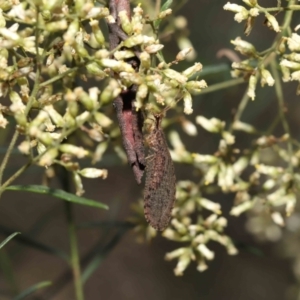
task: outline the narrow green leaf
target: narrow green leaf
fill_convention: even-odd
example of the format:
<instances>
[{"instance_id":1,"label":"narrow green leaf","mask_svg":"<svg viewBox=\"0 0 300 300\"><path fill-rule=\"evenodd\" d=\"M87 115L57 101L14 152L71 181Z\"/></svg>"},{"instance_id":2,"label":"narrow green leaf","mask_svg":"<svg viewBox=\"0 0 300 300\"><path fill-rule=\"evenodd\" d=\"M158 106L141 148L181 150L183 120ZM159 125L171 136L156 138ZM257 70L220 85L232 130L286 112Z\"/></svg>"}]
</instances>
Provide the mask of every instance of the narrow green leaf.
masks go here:
<instances>
[{"instance_id":1,"label":"narrow green leaf","mask_svg":"<svg viewBox=\"0 0 300 300\"><path fill-rule=\"evenodd\" d=\"M162 11L166 10L172 5L173 1L174 0L167 0L161 7L160 11L162 12ZM154 22L154 26L157 30L162 20L160 18L159 20L155 20Z\"/></svg>"},{"instance_id":2,"label":"narrow green leaf","mask_svg":"<svg viewBox=\"0 0 300 300\"><path fill-rule=\"evenodd\" d=\"M161 10L162 11L166 10L172 5L173 1L174 0L166 0L168 1L164 1L166 2L162 5Z\"/></svg>"},{"instance_id":3,"label":"narrow green leaf","mask_svg":"<svg viewBox=\"0 0 300 300\"><path fill-rule=\"evenodd\" d=\"M37 185L16 185L14 186L10 186L5 189L8 190L26 192L30 192L42 194L50 195L57 198L74 203L83 205L88 206L100 208L104 209L108 209L108 206L102 203L82 197L66 192L62 190L50 188L45 186Z\"/></svg>"},{"instance_id":4,"label":"narrow green leaf","mask_svg":"<svg viewBox=\"0 0 300 300\"><path fill-rule=\"evenodd\" d=\"M231 69L229 64L223 63L219 64L211 65L204 66L202 71L201 71L196 74L194 74L193 78L197 78L195 77L200 76L202 77L214 75L219 73L228 72L226 73L230 74Z\"/></svg>"},{"instance_id":5,"label":"narrow green leaf","mask_svg":"<svg viewBox=\"0 0 300 300\"><path fill-rule=\"evenodd\" d=\"M125 233L127 232L128 228L121 227L111 240L101 249L97 249L97 251L96 252L94 248L94 253L97 253L96 254L87 266L82 274L81 279L82 283L85 284L86 282L98 268L106 257L114 248L119 242Z\"/></svg>"},{"instance_id":6,"label":"narrow green leaf","mask_svg":"<svg viewBox=\"0 0 300 300\"><path fill-rule=\"evenodd\" d=\"M52 284L52 282L48 281L44 281L30 287L17 296L12 299L15 300L20 300L24 299L31 294L42 288L46 287Z\"/></svg>"},{"instance_id":7,"label":"narrow green leaf","mask_svg":"<svg viewBox=\"0 0 300 300\"><path fill-rule=\"evenodd\" d=\"M59 257L68 262L69 260L68 255L64 252L59 249L54 248L38 241L29 235L25 233L23 233L23 234L17 237L16 236L15 242L18 243L22 244L28 247L31 247L40 251L41 251L55 255ZM15 229L12 229L7 227L0 224L0 232L1 234L8 235L15 231Z\"/></svg>"},{"instance_id":8,"label":"narrow green leaf","mask_svg":"<svg viewBox=\"0 0 300 300\"><path fill-rule=\"evenodd\" d=\"M76 226L78 230L79 229L85 229L98 228L102 229L106 228L110 229L111 228L123 228L130 229L134 228L135 225L129 222L125 222L107 221L89 221L91 222L87 222L81 223Z\"/></svg>"},{"instance_id":9,"label":"narrow green leaf","mask_svg":"<svg viewBox=\"0 0 300 300\"><path fill-rule=\"evenodd\" d=\"M0 251L0 268L3 278L8 283L9 287L10 290L13 295L17 295L19 293L18 288L17 279L16 281L15 275L11 261L10 257L7 253L6 249L5 248Z\"/></svg>"},{"instance_id":10,"label":"narrow green leaf","mask_svg":"<svg viewBox=\"0 0 300 300\"><path fill-rule=\"evenodd\" d=\"M12 234L7 237L4 241L0 243L0 249L13 238L17 235L21 233L20 232L16 232Z\"/></svg>"}]
</instances>

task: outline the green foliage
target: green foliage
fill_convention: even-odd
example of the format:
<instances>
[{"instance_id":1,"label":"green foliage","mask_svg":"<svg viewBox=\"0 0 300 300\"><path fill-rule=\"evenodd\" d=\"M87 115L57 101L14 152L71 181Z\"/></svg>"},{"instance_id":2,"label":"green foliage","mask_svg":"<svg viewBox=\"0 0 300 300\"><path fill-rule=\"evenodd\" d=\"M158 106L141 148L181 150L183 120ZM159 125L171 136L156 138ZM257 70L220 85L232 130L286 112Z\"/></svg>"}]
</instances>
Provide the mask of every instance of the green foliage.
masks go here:
<instances>
[{"instance_id":1,"label":"green foliage","mask_svg":"<svg viewBox=\"0 0 300 300\"><path fill-rule=\"evenodd\" d=\"M17 185L15 186L10 186L5 189L7 190L25 192L29 192L43 194L47 195L77 204L93 207L97 208L108 209L108 206L99 202L94 201L83 197L80 197L70 193L68 193L62 190L53 189L45 186L33 185Z\"/></svg>"},{"instance_id":2,"label":"green foliage","mask_svg":"<svg viewBox=\"0 0 300 300\"><path fill-rule=\"evenodd\" d=\"M47 287L51 285L51 282L49 281L44 281L39 283L38 283L30 287L24 291L19 295L13 298L13 300L21 300L26 298L30 295L43 288Z\"/></svg>"},{"instance_id":3,"label":"green foliage","mask_svg":"<svg viewBox=\"0 0 300 300\"><path fill-rule=\"evenodd\" d=\"M146 223L143 211L143 202L137 200L133 207L134 214L130 219L131 226L123 224L113 240L106 248L95 255L81 275L78 247L76 237L77 228L72 213L72 203L98 208L107 209L107 205L82 197L84 190L82 177L106 179L109 170L82 166L82 158L91 159L91 165L104 160L103 156L110 147L123 162L125 155L120 144L120 132L112 117L111 102L124 90L134 84L138 87L135 107L150 115L156 112L162 112L166 106L172 110L176 118L163 120L163 127L170 127L169 140L172 146L171 154L173 162L190 166L190 173L196 174L193 180L182 180L177 182L176 202L170 225L162 234L164 238L177 242L178 246L165 255L167 260L177 259L174 275L181 276L193 260L201 272L208 268L207 262L215 258L215 254L210 248L213 241L225 247L229 255L237 254L238 250L229 236L224 233L228 221L222 214L222 206L212 200L214 194L234 194L234 204L230 211L231 216L238 216L249 211L248 230L261 238L274 241L279 239L283 227L296 208L300 185L299 166L299 142L291 134L285 111L285 103L282 82L300 81L300 36L291 29L293 12L300 9L294 0L283 6L278 0L278 6L270 8L262 7L257 0L244 0L245 6L227 2L224 9L235 13L234 19L238 22L246 22L245 35L256 29L254 22L259 15L263 15L269 28L277 34L266 50L258 51L256 46L239 37L231 41L238 53L246 58L232 62L232 79L207 87L205 81L197 78L228 70L228 66L223 64L204 67L198 62L180 72L175 66L184 60L191 61L196 55L185 33L186 25L184 20L171 15L175 1L157 2L156 9L151 1L145 1L133 9L132 21L121 17L122 27L129 37L111 52L100 25L102 21L112 22L108 9L95 1L70 1L75 5L68 5L62 0L46 1L39 0L14 2L9 0L0 2L0 100L0 127L14 130L9 145L0 167L0 194L6 190L46 194L66 201L65 206L71 250L69 260L73 271L77 300L84 299L82 287L126 231L133 226L139 240L151 240L158 233ZM194 120L187 119L185 115L194 113L192 95L208 93L238 85L247 81L248 86L234 116L233 121L229 123L215 117L209 118L203 115L196 115ZM259 83L263 86L274 87L277 99L278 113L264 132L242 119L250 100L261 101L256 89ZM61 168L70 175L76 194L39 185L11 185L17 178L33 165L37 165L44 169L48 181L55 176L63 183L63 179L56 169ZM217 137L220 143L213 153L194 153L187 148L178 132L171 127L175 121L187 135L195 138L200 128ZM164 43L159 39L171 28L176 33L175 37L180 50L172 62L165 61L163 54ZM27 162L2 184L3 174L17 145L19 152L27 157ZM135 46L141 47L141 66L137 73L127 62L128 58L135 57ZM251 146L242 150L236 146L237 134L251 139ZM15 299L21 299L40 288L47 286L50 282L42 282L30 288ZM281 125L284 133L278 137L273 136L276 125ZM285 13L282 25L277 22L277 12ZM1 244L0 248L17 234L13 233ZM93 82L94 86L87 88L83 82ZM41 246L46 252L60 253L49 249ZM111 78L111 72L118 74L118 78ZM170 27L161 26L165 21ZM296 92L300 93L300 84Z\"/></svg>"},{"instance_id":4,"label":"green foliage","mask_svg":"<svg viewBox=\"0 0 300 300\"><path fill-rule=\"evenodd\" d=\"M8 236L5 240L0 243L0 249L6 245L7 243L17 235L21 233L20 232L16 232Z\"/></svg>"}]
</instances>

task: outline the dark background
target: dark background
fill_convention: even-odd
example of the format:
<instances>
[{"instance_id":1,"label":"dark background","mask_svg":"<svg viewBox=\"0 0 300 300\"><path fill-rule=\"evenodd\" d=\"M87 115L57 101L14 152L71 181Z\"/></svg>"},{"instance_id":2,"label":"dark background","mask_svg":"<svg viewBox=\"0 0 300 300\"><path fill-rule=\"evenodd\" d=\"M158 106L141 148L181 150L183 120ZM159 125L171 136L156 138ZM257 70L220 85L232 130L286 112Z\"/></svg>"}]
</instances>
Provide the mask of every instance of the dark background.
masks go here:
<instances>
[{"instance_id":1,"label":"dark background","mask_svg":"<svg viewBox=\"0 0 300 300\"><path fill-rule=\"evenodd\" d=\"M291 269L291 261L279 257L275 243L258 244L245 230L245 217L235 218L229 217L228 234L242 245L239 255L232 257L227 255L224 249L217 245L211 245L217 256L209 265L209 269L202 273L196 272L196 265L192 263L183 277L175 277L172 271L176 263L163 261L165 253L179 247L178 245L158 237L149 244L138 244L135 240L135 232L116 229L83 229L79 231L80 250L84 260L95 252L102 262L97 270L85 285L86 300L103 299L107 300L130 299L165 300L169 299L234 300L280 300L285 299L288 289L295 282ZM9 231L21 231L25 237L29 236L42 243L68 251L68 237L63 205L60 201L32 194L7 192L3 195L0 205L0 226L1 240L5 237ZM234 14L222 9L227 1L217 0L191 0L175 15L182 15L187 18L190 31L190 38L198 54L196 61L200 61L205 66L220 64L231 64L227 58L218 59L215 54L222 48L233 48L229 41L243 35L244 26L235 22L233 18ZM4 255L8 255L14 271L14 277L9 278L22 290L40 281L49 280L55 282L54 286L27 299L74 300L72 278L66 263L54 256L38 250L25 241L14 239L2 251L2 269ZM75 213L77 222L104 220L123 220L130 215L130 204L136 201L142 194L142 187L136 184L128 166L111 166L108 160L98 165L109 169L108 180L90 180L85 182L86 197L107 203L111 209L107 212L76 206ZM209 118L213 116L229 122L246 88L246 84L194 98L194 114L188 118L193 121L199 113ZM259 89L257 99L249 105L241 120L254 124L260 129L265 129L277 110L275 95L272 88ZM198 127L199 134L192 138L180 133L189 150L205 154L214 152L219 139ZM260 51L270 46L276 34L263 25L264 18L259 17L253 31L247 40L253 42ZM293 134L298 135L298 100L295 94L295 84L286 84L287 105ZM33 167L17 183L29 184L40 183L43 170ZM204 77L209 85L230 79L229 71ZM0 300L11 299L4 294L9 288L7 281L9 276L1 271L0 284ZM217 195L214 200L220 202L226 214L232 204L232 196ZM176 165L176 173L179 180L190 178L191 169ZM172 59L178 51L175 41L170 41L165 48L166 56ZM13 173L23 162L18 158L11 161L7 172ZM277 1L261 1L261 6L276 6ZM260 252L249 250L260 248ZM250 141L244 140L245 145ZM282 133L279 127L278 134Z\"/></svg>"}]
</instances>

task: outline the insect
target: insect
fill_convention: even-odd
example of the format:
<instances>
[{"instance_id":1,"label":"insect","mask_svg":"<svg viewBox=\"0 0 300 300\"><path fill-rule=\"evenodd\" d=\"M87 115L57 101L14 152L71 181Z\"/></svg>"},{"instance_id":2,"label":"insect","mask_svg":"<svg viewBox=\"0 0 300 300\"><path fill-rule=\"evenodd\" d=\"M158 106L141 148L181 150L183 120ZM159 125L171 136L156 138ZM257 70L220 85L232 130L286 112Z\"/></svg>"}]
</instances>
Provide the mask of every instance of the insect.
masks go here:
<instances>
[{"instance_id":1,"label":"insect","mask_svg":"<svg viewBox=\"0 0 300 300\"><path fill-rule=\"evenodd\" d=\"M172 209L174 205L176 188L176 180L174 166L170 154L164 133L161 126L163 114L154 114L155 122L154 126L150 129L148 134L146 137L146 142L149 148L146 160L146 174L144 196L144 211L145 217L152 227L160 231L164 230L168 226L171 216Z\"/></svg>"},{"instance_id":2,"label":"insect","mask_svg":"<svg viewBox=\"0 0 300 300\"><path fill-rule=\"evenodd\" d=\"M141 110L137 111L135 107L136 90L137 90L136 85L132 85L126 90L121 93L113 102L115 108L123 142L128 161L133 171L136 180L139 185L141 183L145 167L145 159L143 139L142 131L143 121ZM118 15L120 11L126 11L129 18L130 18L130 7L129 0L109 0L109 7L110 13L116 22L112 23L108 23L110 50L115 49L121 41L125 40L127 36L121 27ZM138 71L140 62L138 57L136 56L127 61L136 71ZM139 56L139 51L136 49L135 53ZM118 74L113 74L117 77L118 77Z\"/></svg>"}]
</instances>

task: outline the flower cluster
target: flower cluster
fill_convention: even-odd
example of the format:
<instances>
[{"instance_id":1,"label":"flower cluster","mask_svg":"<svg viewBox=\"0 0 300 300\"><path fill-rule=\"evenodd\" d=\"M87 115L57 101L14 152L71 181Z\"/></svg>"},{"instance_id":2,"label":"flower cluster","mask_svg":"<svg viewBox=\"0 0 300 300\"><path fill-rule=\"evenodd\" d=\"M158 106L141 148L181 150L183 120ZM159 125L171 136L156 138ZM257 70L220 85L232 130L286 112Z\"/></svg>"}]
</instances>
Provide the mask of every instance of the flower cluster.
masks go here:
<instances>
[{"instance_id":1,"label":"flower cluster","mask_svg":"<svg viewBox=\"0 0 300 300\"><path fill-rule=\"evenodd\" d=\"M4 128L9 125L7 116L13 116L17 124L17 129L24 137L18 148L22 153L31 157L31 161L47 168L56 163L72 172L78 196L84 193L80 176L91 178L99 177L106 178L108 171L92 168L81 170L77 160L88 157L95 163L101 159L109 144L110 136L115 136L117 126L112 121L108 104L132 84L138 85L136 109L146 108L151 111L160 104L174 104L174 99L178 100L183 99L185 113L192 113L192 94L200 92L207 85L204 81L190 80L188 79L201 70L202 66L199 62L180 73L171 67L186 58L192 48L186 48L179 52L174 62L168 63L162 61L156 66L151 63L152 57L158 55L163 46L150 30L150 26L145 30L146 19L141 6L135 7L130 21L126 13L120 12L121 27L129 37L111 51L107 50L108 45L99 22L102 18L108 23L115 22L108 9L91 1L77 1L75 6L71 7L58 0L48 2L39 0L28 3L24 1L5 1L0 3L0 98L9 98L9 103L0 107L0 127ZM142 50L139 55L141 63L138 72L126 61L135 55L136 45ZM101 83L86 90L80 86L80 80L87 81L92 78ZM76 141L66 140L74 132L87 146L79 146ZM158 14L157 21L165 18L173 11L167 9ZM146 105L146 98L150 92L154 100ZM109 77L112 71L118 74L116 79ZM122 156L121 152L116 148L117 153Z\"/></svg>"},{"instance_id":2,"label":"flower cluster","mask_svg":"<svg viewBox=\"0 0 300 300\"><path fill-rule=\"evenodd\" d=\"M299 254L296 250L299 243L299 204L297 200L299 196L299 143L291 134L285 106L284 95L281 80L285 82L292 81L300 82L300 36L297 32L299 25L292 31L291 26L294 11L300 10L297 0L291 0L285 3L278 1L276 7L268 8L262 7L257 0L243 0L246 6L227 2L224 9L235 13L234 19L239 22L244 21L246 26L245 34L249 35L254 26L255 18L260 14L265 15L265 24L272 30L276 32L276 36L268 49L260 52L256 50L255 46L244 40L237 38L232 42L238 52L247 57L246 60L234 62L232 74L235 78L242 76L249 82L246 96L254 100L256 96L256 87L259 80L263 87L266 83L269 87L274 85L278 102L278 114L284 133L280 138L272 135L274 129L273 125L265 134L258 133L250 124L243 124L243 131L261 135L253 139L253 145L238 159L244 159L247 168L245 168L246 174L239 181L244 188L237 190L235 197L235 204L231 211L232 215L238 216L244 212L248 211L247 228L256 238L262 241L280 241L280 250L289 258L294 260L293 268L295 276L298 282L298 287L293 290L293 298L299 297ZM277 20L277 15L283 12L286 16L280 26ZM235 120L231 128L238 131L242 122ZM244 97L240 107L245 104L248 98ZM300 95L300 83L295 94ZM269 64L271 68L271 74L268 68ZM244 179L247 173L248 178ZM281 70L281 79L279 69Z\"/></svg>"}]
</instances>

